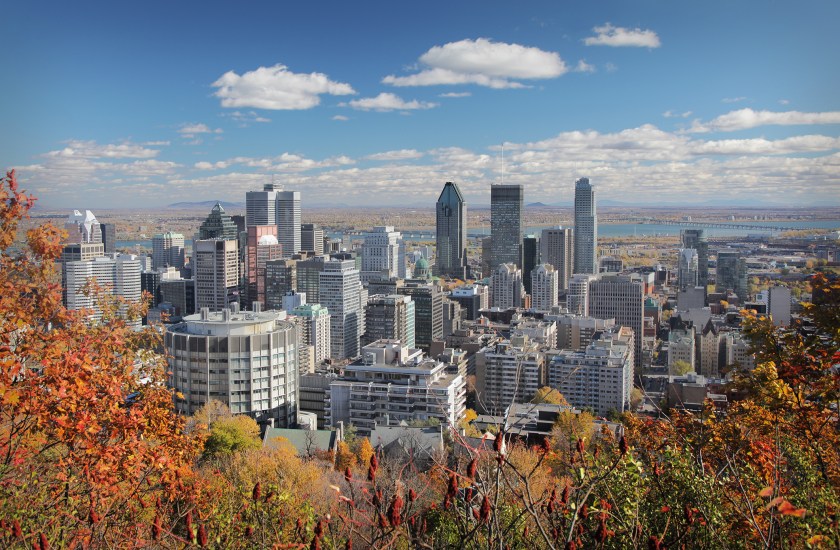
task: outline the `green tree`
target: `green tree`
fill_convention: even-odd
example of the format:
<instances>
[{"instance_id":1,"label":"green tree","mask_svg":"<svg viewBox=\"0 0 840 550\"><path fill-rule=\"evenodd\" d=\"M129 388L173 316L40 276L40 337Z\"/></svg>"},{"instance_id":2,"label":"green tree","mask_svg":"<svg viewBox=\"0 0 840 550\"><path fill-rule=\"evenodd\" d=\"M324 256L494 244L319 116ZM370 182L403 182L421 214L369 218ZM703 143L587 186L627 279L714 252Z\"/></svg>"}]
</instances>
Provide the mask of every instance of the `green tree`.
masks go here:
<instances>
[{"instance_id":1,"label":"green tree","mask_svg":"<svg viewBox=\"0 0 840 550\"><path fill-rule=\"evenodd\" d=\"M228 455L252 449L260 449L259 427L255 420L245 415L238 415L234 416L221 418L211 425L210 434L206 441L204 450L206 456L219 456Z\"/></svg>"},{"instance_id":2,"label":"green tree","mask_svg":"<svg viewBox=\"0 0 840 550\"><path fill-rule=\"evenodd\" d=\"M682 360L677 360L671 365L670 370L671 374L679 376L682 376L694 371L693 366L689 362Z\"/></svg>"}]
</instances>

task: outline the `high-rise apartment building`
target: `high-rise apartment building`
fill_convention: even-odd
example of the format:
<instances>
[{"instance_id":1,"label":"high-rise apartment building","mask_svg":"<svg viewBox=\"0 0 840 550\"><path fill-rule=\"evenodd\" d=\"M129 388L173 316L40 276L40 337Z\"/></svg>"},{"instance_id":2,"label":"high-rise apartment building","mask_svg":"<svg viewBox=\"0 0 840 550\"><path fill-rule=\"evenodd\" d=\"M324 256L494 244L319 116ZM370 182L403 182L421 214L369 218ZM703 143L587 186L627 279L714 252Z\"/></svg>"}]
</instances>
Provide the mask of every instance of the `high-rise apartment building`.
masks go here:
<instances>
[{"instance_id":1,"label":"high-rise apartment building","mask_svg":"<svg viewBox=\"0 0 840 550\"><path fill-rule=\"evenodd\" d=\"M554 267L558 275L558 292L568 290L569 282L574 273L573 268L574 249L573 238L573 229L559 227L555 228L543 229L540 241L540 261L545 264L549 264Z\"/></svg>"},{"instance_id":2,"label":"high-rise apartment building","mask_svg":"<svg viewBox=\"0 0 840 550\"><path fill-rule=\"evenodd\" d=\"M98 320L103 316L96 294L85 291L86 285L94 278L101 289L107 294L119 296L130 302L139 302L141 298L141 265L136 256L128 255L120 255L115 258L111 257L97 257L87 260L65 262L63 266L65 275L66 305L69 310L91 309L91 319Z\"/></svg>"},{"instance_id":3,"label":"high-rise apartment building","mask_svg":"<svg viewBox=\"0 0 840 550\"><path fill-rule=\"evenodd\" d=\"M467 234L466 221L467 214L466 203L460 190L454 182L446 182L436 204L436 257L435 272L440 276L447 276L455 278L465 279L467 262L466 245Z\"/></svg>"},{"instance_id":4,"label":"high-rise apartment building","mask_svg":"<svg viewBox=\"0 0 840 550\"><path fill-rule=\"evenodd\" d=\"M326 359L330 357L330 345L331 341L330 324L330 314L327 309L319 304L303 304L291 310L290 314L303 320L299 325L301 329L301 344L313 347L313 361L315 365L319 365Z\"/></svg>"},{"instance_id":5,"label":"high-rise apartment building","mask_svg":"<svg viewBox=\"0 0 840 550\"><path fill-rule=\"evenodd\" d=\"M235 307L216 312L202 311L198 314L186 317L182 323L167 327L165 341L170 371L169 385L182 395L175 400L176 409L183 414L193 414L212 399L225 403L234 414L246 414L261 423L288 428L296 423L298 394L297 336L294 324L281 319L277 312L241 312Z\"/></svg>"},{"instance_id":6,"label":"high-rise apartment building","mask_svg":"<svg viewBox=\"0 0 840 550\"><path fill-rule=\"evenodd\" d=\"M379 340L398 340L411 349L415 347L415 305L411 297L402 295L373 295L368 298L365 308L365 333L362 339L362 344L366 345Z\"/></svg>"},{"instance_id":7,"label":"high-rise apartment building","mask_svg":"<svg viewBox=\"0 0 840 550\"><path fill-rule=\"evenodd\" d=\"M570 313L586 317L590 315L589 310L589 283L598 277L592 274L575 274L570 278L566 300L567 308Z\"/></svg>"},{"instance_id":8,"label":"high-rise apartment building","mask_svg":"<svg viewBox=\"0 0 840 550\"><path fill-rule=\"evenodd\" d=\"M530 341L527 336L514 336L508 341L503 341L483 349L476 354L476 391L479 407L489 414L502 414L513 403L524 403L530 401L538 389L546 384L546 367L545 356L536 344Z\"/></svg>"},{"instance_id":9,"label":"high-rise apartment building","mask_svg":"<svg viewBox=\"0 0 840 550\"><path fill-rule=\"evenodd\" d=\"M317 255L324 255L324 230L317 225L309 223L311 224L301 224L301 252L312 252Z\"/></svg>"},{"instance_id":10,"label":"high-rise apartment building","mask_svg":"<svg viewBox=\"0 0 840 550\"><path fill-rule=\"evenodd\" d=\"M364 310L361 301L361 292L362 288L359 276L359 271L355 268L355 260L331 260L323 263L324 270L319 274L320 298L320 304L326 307L330 313L331 357L336 360L358 357L360 337L364 332Z\"/></svg>"},{"instance_id":11,"label":"high-rise apartment building","mask_svg":"<svg viewBox=\"0 0 840 550\"><path fill-rule=\"evenodd\" d=\"M531 273L531 306L534 310L541 311L549 311L554 307L558 305L558 274L554 267L549 264L540 264Z\"/></svg>"},{"instance_id":12,"label":"high-rise apartment building","mask_svg":"<svg viewBox=\"0 0 840 550\"><path fill-rule=\"evenodd\" d=\"M575 183L574 216L575 221L574 236L574 272L585 274L589 273L594 274L598 272L597 243L597 220L595 191L588 178L580 178Z\"/></svg>"},{"instance_id":13,"label":"high-rise apartment building","mask_svg":"<svg viewBox=\"0 0 840 550\"><path fill-rule=\"evenodd\" d=\"M184 237L181 233L168 232L155 235L152 240L152 268L155 269L167 267L173 267L180 269L184 267L185 259L184 245L185 243Z\"/></svg>"},{"instance_id":14,"label":"high-rise apartment building","mask_svg":"<svg viewBox=\"0 0 840 550\"><path fill-rule=\"evenodd\" d=\"M522 307L525 292L522 280L522 272L514 263L506 263L498 266L491 277L490 291L491 305L493 307L502 309Z\"/></svg>"},{"instance_id":15,"label":"high-rise apartment building","mask_svg":"<svg viewBox=\"0 0 840 550\"><path fill-rule=\"evenodd\" d=\"M684 229L680 231L681 244L683 248L692 249L696 250L698 261L698 285L705 288L708 283L709 275L708 263L709 261L709 249L707 240L702 229Z\"/></svg>"},{"instance_id":16,"label":"high-rise apartment building","mask_svg":"<svg viewBox=\"0 0 840 550\"><path fill-rule=\"evenodd\" d=\"M198 311L205 307L215 312L220 311L233 303L239 303L239 257L238 245L237 240L211 239L194 241L193 262L193 274L195 281L195 306Z\"/></svg>"},{"instance_id":17,"label":"high-rise apartment building","mask_svg":"<svg viewBox=\"0 0 840 550\"><path fill-rule=\"evenodd\" d=\"M641 375L642 360L642 342L644 318L644 283L638 275L603 274L590 282L588 299L589 307L588 315L601 319L614 319L617 326L629 327L633 330L634 340L634 364L636 371L636 375Z\"/></svg>"},{"instance_id":18,"label":"high-rise apartment building","mask_svg":"<svg viewBox=\"0 0 840 550\"><path fill-rule=\"evenodd\" d=\"M572 407L591 409L597 416L607 416L610 412L619 413L629 409L630 403L630 395L633 385L634 359L634 333L627 327L620 327L611 332L605 332L589 344L584 351L564 350L552 358L548 368L548 385L559 390Z\"/></svg>"},{"instance_id":19,"label":"high-rise apartment building","mask_svg":"<svg viewBox=\"0 0 840 550\"><path fill-rule=\"evenodd\" d=\"M521 268L523 264L522 259L522 246L524 199L524 187L520 184L497 184L491 186L491 263L490 268L492 272L502 264L511 263Z\"/></svg>"},{"instance_id":20,"label":"high-rise apartment building","mask_svg":"<svg viewBox=\"0 0 840 550\"><path fill-rule=\"evenodd\" d=\"M394 226L375 226L372 231L366 234L362 248L362 257L361 278L363 282L373 279L387 279L393 277L406 278L405 246L400 232L394 230Z\"/></svg>"}]
</instances>

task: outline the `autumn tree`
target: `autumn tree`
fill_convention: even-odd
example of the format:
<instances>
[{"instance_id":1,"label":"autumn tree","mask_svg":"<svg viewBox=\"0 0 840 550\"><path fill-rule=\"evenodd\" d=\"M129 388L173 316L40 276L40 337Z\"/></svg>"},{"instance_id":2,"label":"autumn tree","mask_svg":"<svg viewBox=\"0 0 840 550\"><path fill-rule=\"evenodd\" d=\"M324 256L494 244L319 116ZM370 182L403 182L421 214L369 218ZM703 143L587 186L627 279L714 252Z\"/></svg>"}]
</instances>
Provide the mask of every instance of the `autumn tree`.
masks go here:
<instances>
[{"instance_id":1,"label":"autumn tree","mask_svg":"<svg viewBox=\"0 0 840 550\"><path fill-rule=\"evenodd\" d=\"M531 400L531 403L536 404L540 404L544 403L549 404L568 406L568 403L560 391L552 387L544 386L539 388Z\"/></svg>"}]
</instances>

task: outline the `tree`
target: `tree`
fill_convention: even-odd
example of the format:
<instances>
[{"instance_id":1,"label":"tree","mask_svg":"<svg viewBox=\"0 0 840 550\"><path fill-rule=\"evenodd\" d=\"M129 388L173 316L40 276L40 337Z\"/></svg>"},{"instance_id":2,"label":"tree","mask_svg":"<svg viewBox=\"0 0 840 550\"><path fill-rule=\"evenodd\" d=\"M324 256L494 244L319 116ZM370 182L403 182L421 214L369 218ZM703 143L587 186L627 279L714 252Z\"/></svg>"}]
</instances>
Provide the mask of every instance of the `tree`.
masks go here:
<instances>
[{"instance_id":1,"label":"tree","mask_svg":"<svg viewBox=\"0 0 840 550\"><path fill-rule=\"evenodd\" d=\"M220 418L210 426L210 434L205 443L204 448L205 456L214 457L233 454L251 449L257 449L261 446L259 425L250 417L243 415Z\"/></svg>"},{"instance_id":2,"label":"tree","mask_svg":"<svg viewBox=\"0 0 840 550\"><path fill-rule=\"evenodd\" d=\"M358 463L362 465L369 464L371 457L375 452L368 438L360 438L356 455L358 458Z\"/></svg>"},{"instance_id":3,"label":"tree","mask_svg":"<svg viewBox=\"0 0 840 550\"><path fill-rule=\"evenodd\" d=\"M677 360L671 365L670 370L671 374L679 376L683 376L694 371L693 366L689 362L682 360Z\"/></svg>"},{"instance_id":4,"label":"tree","mask_svg":"<svg viewBox=\"0 0 840 550\"><path fill-rule=\"evenodd\" d=\"M562 394L556 388L552 388L544 385L543 387L539 388L530 402L537 405L542 403L559 405L568 406L568 403Z\"/></svg>"},{"instance_id":5,"label":"tree","mask_svg":"<svg viewBox=\"0 0 840 550\"><path fill-rule=\"evenodd\" d=\"M644 399L645 397L644 392L641 388L637 387L633 387L631 391L630 398L630 402L631 410L635 411L639 409L644 403Z\"/></svg>"}]
</instances>

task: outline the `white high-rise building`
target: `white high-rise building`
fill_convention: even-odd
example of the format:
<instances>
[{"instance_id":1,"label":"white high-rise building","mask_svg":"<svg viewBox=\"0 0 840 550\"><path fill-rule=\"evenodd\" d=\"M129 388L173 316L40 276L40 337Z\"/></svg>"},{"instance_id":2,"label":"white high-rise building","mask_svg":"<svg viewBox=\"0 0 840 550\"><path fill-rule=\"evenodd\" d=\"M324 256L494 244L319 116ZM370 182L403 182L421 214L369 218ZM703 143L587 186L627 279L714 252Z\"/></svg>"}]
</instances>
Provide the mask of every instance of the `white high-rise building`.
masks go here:
<instances>
[{"instance_id":1,"label":"white high-rise building","mask_svg":"<svg viewBox=\"0 0 840 550\"><path fill-rule=\"evenodd\" d=\"M559 277L558 273L552 265L541 264L534 269L531 273L531 306L534 310L541 311L549 311L558 304L558 281Z\"/></svg>"},{"instance_id":2,"label":"white high-rise building","mask_svg":"<svg viewBox=\"0 0 840 550\"><path fill-rule=\"evenodd\" d=\"M75 209L70 215L65 223L64 229L68 234L67 243L102 243L102 233L100 224L94 215L90 210L85 210L84 214Z\"/></svg>"},{"instance_id":3,"label":"white high-rise building","mask_svg":"<svg viewBox=\"0 0 840 550\"><path fill-rule=\"evenodd\" d=\"M152 268L157 269L167 267L183 268L185 263L184 246L185 240L182 234L171 232L160 234L153 236L152 243L153 252L152 255Z\"/></svg>"},{"instance_id":4,"label":"white high-rise building","mask_svg":"<svg viewBox=\"0 0 840 550\"><path fill-rule=\"evenodd\" d=\"M629 327L633 330L635 347L634 356L636 372L641 376L642 356L642 341L644 318L644 286L640 277L636 275L603 274L590 282L588 299L589 307L588 315L601 319L614 319L617 326Z\"/></svg>"},{"instance_id":5,"label":"white high-rise building","mask_svg":"<svg viewBox=\"0 0 840 550\"><path fill-rule=\"evenodd\" d=\"M375 226L372 231L366 234L362 248L362 258L361 275L363 282L372 279L388 279L396 277L401 278L406 278L406 267L404 243L400 232L394 230L394 226Z\"/></svg>"},{"instance_id":6,"label":"white high-rise building","mask_svg":"<svg viewBox=\"0 0 840 550\"><path fill-rule=\"evenodd\" d=\"M476 354L476 393L480 407L490 414L501 414L513 403L524 403L530 401L538 389L546 384L546 370L545 355L526 335L511 336L510 341L504 341L483 349Z\"/></svg>"},{"instance_id":7,"label":"white high-rise building","mask_svg":"<svg viewBox=\"0 0 840 550\"><path fill-rule=\"evenodd\" d=\"M514 307L522 307L525 293L521 270L513 263L500 264L492 274L490 287L491 301L491 306L503 309Z\"/></svg>"},{"instance_id":8,"label":"white high-rise building","mask_svg":"<svg viewBox=\"0 0 840 550\"><path fill-rule=\"evenodd\" d=\"M569 281L574 273L573 268L574 249L573 238L573 230L570 228L558 228L543 229L540 241L540 256L543 263L552 265L556 270L558 274L558 290L564 290L568 289Z\"/></svg>"},{"instance_id":9,"label":"white high-rise building","mask_svg":"<svg viewBox=\"0 0 840 550\"><path fill-rule=\"evenodd\" d=\"M137 256L127 255L119 255L115 257L99 257L84 261L68 261L63 265L66 281L66 300L67 308L72 310L91 309L91 319L97 320L101 318L102 312L95 295L83 291L85 287L91 279L95 278L97 284L107 293L123 297L126 301L135 303L141 300L141 264Z\"/></svg>"},{"instance_id":10,"label":"white high-rise building","mask_svg":"<svg viewBox=\"0 0 840 550\"><path fill-rule=\"evenodd\" d=\"M303 304L291 310L291 314L302 319L303 322L300 325L302 329L302 340L303 345L312 346L315 365L319 365L326 359L330 357L330 345L331 341L330 322L330 314L327 309L319 304Z\"/></svg>"},{"instance_id":11,"label":"white high-rise building","mask_svg":"<svg viewBox=\"0 0 840 550\"><path fill-rule=\"evenodd\" d=\"M326 307L330 314L331 358L338 360L357 357L360 349L360 338L364 331L364 309L361 300L362 288L359 276L359 272L355 267L355 260L331 260L324 263L324 269L319 275L319 286L320 304Z\"/></svg>"},{"instance_id":12,"label":"white high-rise building","mask_svg":"<svg viewBox=\"0 0 840 550\"><path fill-rule=\"evenodd\" d=\"M198 311L205 307L213 311L218 312L235 302L240 303L239 290L239 259L238 244L236 240L208 239L194 241L193 262L193 274L195 281L195 306Z\"/></svg>"},{"instance_id":13,"label":"white high-rise building","mask_svg":"<svg viewBox=\"0 0 840 550\"><path fill-rule=\"evenodd\" d=\"M574 272L583 274L590 273L598 273L597 242L597 220L595 191L588 178L580 178L575 183L574 217L575 221L574 238Z\"/></svg>"},{"instance_id":14,"label":"white high-rise building","mask_svg":"<svg viewBox=\"0 0 840 550\"><path fill-rule=\"evenodd\" d=\"M206 308L198 314L185 317L182 323L166 327L165 342L170 370L169 385L183 395L175 400L176 409L183 414L192 414L212 399L225 403L234 414L246 414L258 421L282 427L288 427L296 423L298 400L298 357L296 328L293 323L283 320L280 312L239 312L238 307L210 313Z\"/></svg>"},{"instance_id":15,"label":"white high-rise building","mask_svg":"<svg viewBox=\"0 0 840 550\"><path fill-rule=\"evenodd\" d=\"M597 275L587 274L576 274L570 280L566 298L567 308L570 313L587 317L589 316L589 286L590 282L596 279Z\"/></svg>"},{"instance_id":16,"label":"white high-rise building","mask_svg":"<svg viewBox=\"0 0 840 550\"><path fill-rule=\"evenodd\" d=\"M587 346L585 351L564 350L552 358L548 368L548 385L560 391L570 405L579 408L590 408L599 416L605 416L611 412L620 412L630 409L630 394L633 386L634 358L634 333L627 327L622 327L610 332L601 333L600 337Z\"/></svg>"},{"instance_id":17,"label":"white high-rise building","mask_svg":"<svg viewBox=\"0 0 840 550\"><path fill-rule=\"evenodd\" d=\"M301 202L300 193L296 191L277 191L276 212L278 231L278 240L283 247L284 255L290 257L301 250Z\"/></svg>"}]
</instances>

